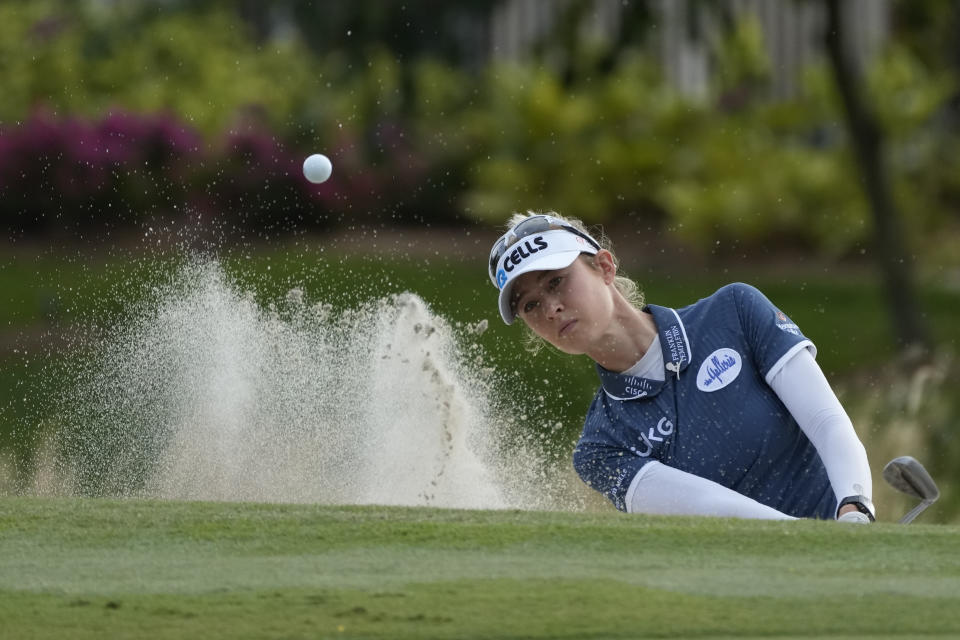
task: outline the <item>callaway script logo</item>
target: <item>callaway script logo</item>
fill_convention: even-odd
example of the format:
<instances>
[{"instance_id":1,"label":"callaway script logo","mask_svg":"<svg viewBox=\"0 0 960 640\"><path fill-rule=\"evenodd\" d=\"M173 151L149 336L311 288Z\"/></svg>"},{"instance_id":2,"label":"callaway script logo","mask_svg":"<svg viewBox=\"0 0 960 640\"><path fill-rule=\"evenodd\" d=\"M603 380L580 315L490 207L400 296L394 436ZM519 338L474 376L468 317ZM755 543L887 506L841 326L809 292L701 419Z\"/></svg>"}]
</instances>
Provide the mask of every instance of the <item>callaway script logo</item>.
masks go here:
<instances>
[{"instance_id":1,"label":"callaway script logo","mask_svg":"<svg viewBox=\"0 0 960 640\"><path fill-rule=\"evenodd\" d=\"M653 451L654 442L663 442L666 436L671 435L674 431L674 425L667 417L662 417L659 421L656 427L650 427L647 434L641 432L638 438L643 446L637 447L631 446L630 450L637 455L641 457L649 457Z\"/></svg>"},{"instance_id":2,"label":"callaway script logo","mask_svg":"<svg viewBox=\"0 0 960 640\"><path fill-rule=\"evenodd\" d=\"M701 365L697 375L697 386L699 390L707 392L717 391L734 381L738 376L742 367L742 359L736 350L728 348L722 348L712 352Z\"/></svg>"}]
</instances>

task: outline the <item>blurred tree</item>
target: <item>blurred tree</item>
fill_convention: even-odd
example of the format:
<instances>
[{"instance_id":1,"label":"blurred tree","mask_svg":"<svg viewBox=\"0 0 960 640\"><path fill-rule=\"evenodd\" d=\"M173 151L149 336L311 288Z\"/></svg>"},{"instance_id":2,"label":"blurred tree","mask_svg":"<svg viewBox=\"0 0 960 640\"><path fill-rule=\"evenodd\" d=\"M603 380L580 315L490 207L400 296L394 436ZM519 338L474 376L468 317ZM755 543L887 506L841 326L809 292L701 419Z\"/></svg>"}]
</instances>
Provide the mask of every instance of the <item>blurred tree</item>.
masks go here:
<instances>
[{"instance_id":1,"label":"blurred tree","mask_svg":"<svg viewBox=\"0 0 960 640\"><path fill-rule=\"evenodd\" d=\"M843 13L838 0L824 0L827 16L825 35L827 51L844 109L844 113L873 218L875 247L874 251L883 279L896 341L904 349L912 347L930 348L930 338L919 303L899 211L894 199L890 182L885 165L883 132L876 117L863 97L857 72L846 48L846 27Z\"/></svg>"},{"instance_id":2,"label":"blurred tree","mask_svg":"<svg viewBox=\"0 0 960 640\"><path fill-rule=\"evenodd\" d=\"M487 62L489 17L499 0L424 0L404 3L386 2L334 2L319 0L279 0L269 3L252 0L217 0L224 5L232 5L262 39L278 31L296 32L321 57L335 51L344 52L350 61L356 63L364 62L371 49L384 47L394 53L398 62L408 62L424 56L441 59L459 66L476 67Z\"/></svg>"},{"instance_id":3,"label":"blurred tree","mask_svg":"<svg viewBox=\"0 0 960 640\"><path fill-rule=\"evenodd\" d=\"M960 69L960 40L956 39L957 30L960 26L960 3L955 0L894 0L892 21L896 39L911 49L921 60L929 65L939 65L945 62Z\"/></svg>"},{"instance_id":4,"label":"blurred tree","mask_svg":"<svg viewBox=\"0 0 960 640\"><path fill-rule=\"evenodd\" d=\"M513 208L557 208L595 224L629 220L653 235L671 236L709 256L774 254L784 248L832 258L860 256L873 227L845 131L837 110L837 87L823 61L805 68L805 91L789 100L771 101L768 86L783 70L770 61L765 23L739 3L684 0L707 20L686 10L684 27L710 58L711 73L701 94L686 94L663 66L657 37L668 37L658 10L681 3L544 2L541 12L503 11L531 4L461 0L403 5L312 2L305 0L141 0L129 3L62 3L57 0L7 0L0 5L0 123L16 128L38 104L53 114L96 120L110 110L169 115L203 134L203 146L221 148L239 132L269 133L292 154L321 149L336 157L336 177L322 189L337 193L330 206L352 224L499 222ZM911 220L904 232L915 245L938 237L948 258L948 214L960 211L960 166L944 115L958 85L945 71L946 19L960 4L928 0L937 11L911 9L894 31L919 48L894 41L872 61L862 88L884 138L891 192ZM488 64L495 43L489 30L506 18L527 17L538 25L510 51ZM940 47L929 46L918 34L934 29ZM616 21L606 12L587 8L616 7ZM20 55L25 42L32 55Z\"/></svg>"}]
</instances>

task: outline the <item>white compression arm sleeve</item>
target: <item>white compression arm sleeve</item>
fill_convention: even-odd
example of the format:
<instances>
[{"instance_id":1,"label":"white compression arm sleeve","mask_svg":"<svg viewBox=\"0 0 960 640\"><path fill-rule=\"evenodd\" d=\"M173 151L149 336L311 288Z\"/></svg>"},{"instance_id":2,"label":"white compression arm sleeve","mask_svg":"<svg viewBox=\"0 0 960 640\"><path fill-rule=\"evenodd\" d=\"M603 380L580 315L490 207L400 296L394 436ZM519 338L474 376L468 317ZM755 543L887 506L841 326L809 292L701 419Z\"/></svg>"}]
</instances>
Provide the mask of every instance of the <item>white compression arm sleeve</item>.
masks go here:
<instances>
[{"instance_id":1,"label":"white compression arm sleeve","mask_svg":"<svg viewBox=\"0 0 960 640\"><path fill-rule=\"evenodd\" d=\"M757 519L795 519L790 516L710 480L674 468L657 461L649 461L638 473L631 483L626 496L627 512L666 515L695 515Z\"/></svg>"},{"instance_id":2,"label":"white compression arm sleeve","mask_svg":"<svg viewBox=\"0 0 960 640\"><path fill-rule=\"evenodd\" d=\"M769 384L787 408L800 427L815 447L826 469L831 485L838 500L852 495L863 495L872 500L872 479L865 449L858 437L849 418L809 350L801 349L783 365L781 369L769 380Z\"/></svg>"}]
</instances>

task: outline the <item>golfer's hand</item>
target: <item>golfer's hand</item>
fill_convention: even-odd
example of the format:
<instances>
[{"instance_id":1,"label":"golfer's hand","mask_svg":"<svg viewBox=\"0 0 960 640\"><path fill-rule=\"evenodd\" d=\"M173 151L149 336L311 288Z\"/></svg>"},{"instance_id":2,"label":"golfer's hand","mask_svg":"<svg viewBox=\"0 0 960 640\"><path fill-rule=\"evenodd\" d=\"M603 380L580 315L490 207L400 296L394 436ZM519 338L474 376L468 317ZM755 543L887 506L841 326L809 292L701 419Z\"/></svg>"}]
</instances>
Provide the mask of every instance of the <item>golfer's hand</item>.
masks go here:
<instances>
[{"instance_id":1,"label":"golfer's hand","mask_svg":"<svg viewBox=\"0 0 960 640\"><path fill-rule=\"evenodd\" d=\"M870 522L869 518L866 514L862 513L850 505L845 505L837 519L838 522L842 522L862 524L869 524Z\"/></svg>"}]
</instances>

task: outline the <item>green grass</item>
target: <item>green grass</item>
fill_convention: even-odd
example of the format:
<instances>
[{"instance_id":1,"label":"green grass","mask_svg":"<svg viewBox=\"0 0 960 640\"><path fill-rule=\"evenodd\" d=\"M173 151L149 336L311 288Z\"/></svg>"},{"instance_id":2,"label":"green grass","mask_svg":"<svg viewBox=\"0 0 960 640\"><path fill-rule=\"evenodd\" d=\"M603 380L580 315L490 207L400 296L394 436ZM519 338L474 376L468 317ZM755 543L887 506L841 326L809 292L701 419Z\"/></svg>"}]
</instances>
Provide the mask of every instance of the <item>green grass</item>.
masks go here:
<instances>
[{"instance_id":1,"label":"green grass","mask_svg":"<svg viewBox=\"0 0 960 640\"><path fill-rule=\"evenodd\" d=\"M5 638L602 638L673 637L956 637L960 632L960 527L882 524L867 527L810 521L783 523L712 519L635 517L614 513L569 513L93 500L0 497L0 618Z\"/></svg>"}]
</instances>

